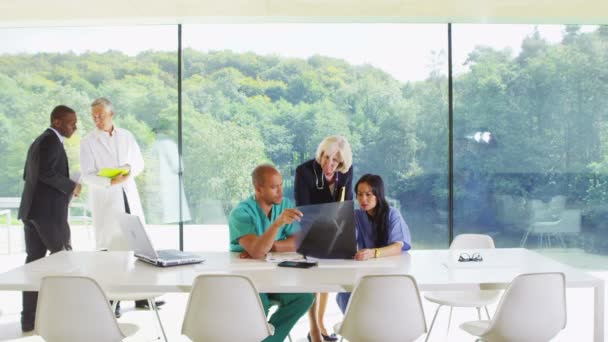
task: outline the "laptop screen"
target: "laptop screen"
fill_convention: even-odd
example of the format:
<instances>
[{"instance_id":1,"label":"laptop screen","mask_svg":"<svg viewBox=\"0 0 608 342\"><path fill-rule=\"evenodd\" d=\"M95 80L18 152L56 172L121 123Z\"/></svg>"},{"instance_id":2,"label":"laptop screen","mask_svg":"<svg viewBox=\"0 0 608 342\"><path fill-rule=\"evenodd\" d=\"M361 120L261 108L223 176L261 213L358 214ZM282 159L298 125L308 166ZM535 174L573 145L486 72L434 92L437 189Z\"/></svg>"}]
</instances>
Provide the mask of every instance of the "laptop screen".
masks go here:
<instances>
[{"instance_id":1,"label":"laptop screen","mask_svg":"<svg viewBox=\"0 0 608 342\"><path fill-rule=\"evenodd\" d=\"M118 217L120 227L128 241L131 248L136 255L140 255L148 258L152 260L157 260L158 258L157 254L153 246L139 217L138 216L125 213L120 213Z\"/></svg>"},{"instance_id":2,"label":"laptop screen","mask_svg":"<svg viewBox=\"0 0 608 342\"><path fill-rule=\"evenodd\" d=\"M300 223L296 221L294 224L299 225L300 229L296 235L297 252L303 255L323 259L352 259L356 253L357 249L355 232L354 205L353 201L344 201L296 207L304 214Z\"/></svg>"}]
</instances>

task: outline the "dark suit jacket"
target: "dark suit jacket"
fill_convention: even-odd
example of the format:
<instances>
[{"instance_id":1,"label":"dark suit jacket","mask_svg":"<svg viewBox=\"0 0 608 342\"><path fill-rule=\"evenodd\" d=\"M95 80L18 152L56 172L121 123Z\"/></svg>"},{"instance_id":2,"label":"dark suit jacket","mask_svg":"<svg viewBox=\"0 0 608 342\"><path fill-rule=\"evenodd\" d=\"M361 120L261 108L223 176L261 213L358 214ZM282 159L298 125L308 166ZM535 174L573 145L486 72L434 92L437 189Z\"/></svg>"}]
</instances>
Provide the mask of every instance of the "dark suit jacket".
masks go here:
<instances>
[{"instance_id":1,"label":"dark suit jacket","mask_svg":"<svg viewBox=\"0 0 608 342\"><path fill-rule=\"evenodd\" d=\"M18 218L24 220L33 220L43 223L56 224L67 223L68 206L71 196L76 185L69 177L69 170L67 156L61 142L57 136L51 129L46 129L32 144L29 148L23 176L25 183L20 205Z\"/></svg>"},{"instance_id":2,"label":"dark suit jacket","mask_svg":"<svg viewBox=\"0 0 608 342\"><path fill-rule=\"evenodd\" d=\"M314 158L298 166L296 169L294 184L294 195L297 206L312 204L319 204L339 201L342 188L345 187L345 200L353 200L352 183L353 166L345 174L338 172L338 180L336 184L336 190L333 196L330 191L328 183L323 178L323 173L321 167Z\"/></svg>"}]
</instances>

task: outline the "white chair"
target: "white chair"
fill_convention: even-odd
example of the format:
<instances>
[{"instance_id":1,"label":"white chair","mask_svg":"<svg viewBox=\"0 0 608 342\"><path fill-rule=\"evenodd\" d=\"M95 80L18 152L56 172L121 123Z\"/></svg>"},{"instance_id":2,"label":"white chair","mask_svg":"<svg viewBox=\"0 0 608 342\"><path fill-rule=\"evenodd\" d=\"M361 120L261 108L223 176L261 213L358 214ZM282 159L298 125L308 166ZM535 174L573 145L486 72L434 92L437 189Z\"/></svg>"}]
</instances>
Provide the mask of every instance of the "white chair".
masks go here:
<instances>
[{"instance_id":1,"label":"white chair","mask_svg":"<svg viewBox=\"0 0 608 342\"><path fill-rule=\"evenodd\" d=\"M1 210L0 211L0 216L6 216L6 221L7 243L7 254L11 254L11 226L12 220L11 209L3 209Z\"/></svg>"},{"instance_id":2,"label":"white chair","mask_svg":"<svg viewBox=\"0 0 608 342\"><path fill-rule=\"evenodd\" d=\"M106 294L110 301L112 301L112 308L113 312L116 312L116 307L120 301L135 301L146 300L151 311L156 315L156 319L160 328L165 342L169 341L168 340L156 305L156 298L164 294L163 293L133 292L107 292Z\"/></svg>"},{"instance_id":3,"label":"white chair","mask_svg":"<svg viewBox=\"0 0 608 342\"><path fill-rule=\"evenodd\" d=\"M124 338L133 334L138 330L137 326L130 324L118 324L103 291L95 280L86 277L74 276L47 276L42 279L38 300L35 323L35 333L41 336L46 342L78 342L82 341L101 342L109 342L120 341Z\"/></svg>"},{"instance_id":4,"label":"white chair","mask_svg":"<svg viewBox=\"0 0 608 342\"><path fill-rule=\"evenodd\" d=\"M418 289L415 279L408 275L369 275L361 278L356 286L348 304L343 322L336 325L334 329L338 334L352 342L363 341L413 341L428 331Z\"/></svg>"},{"instance_id":5,"label":"white chair","mask_svg":"<svg viewBox=\"0 0 608 342\"><path fill-rule=\"evenodd\" d=\"M474 307L477 309L478 317L481 321L481 307L485 308L486 315L490 320L490 315L487 306L497 301L501 291L493 290L474 290L472 291L439 291L426 293L424 296L428 301L439 304L433 317L430 328L425 341L429 338L433 329L439 310L444 306L449 306L450 310L447 331L449 332L451 322L453 307ZM491 249L495 248L494 241L490 236L481 234L462 234L455 237L450 247L451 250L468 249Z\"/></svg>"},{"instance_id":6,"label":"white chair","mask_svg":"<svg viewBox=\"0 0 608 342\"><path fill-rule=\"evenodd\" d=\"M223 342L221 341L258 342L274 334L274 327L267 323L265 313L258 292L249 278L239 275L214 274L210 275L200 275L194 281L187 306L181 332L195 342L206 341Z\"/></svg>"},{"instance_id":7,"label":"white chair","mask_svg":"<svg viewBox=\"0 0 608 342\"><path fill-rule=\"evenodd\" d=\"M526 242L530 235L538 235L538 248L552 248L551 239L553 236L559 243L561 248L566 248L567 246L564 240L564 236L569 234L571 236L579 234L581 230L581 210L577 209L565 209L560 215L558 219L554 221L545 221L531 222L520 243L521 247L525 247Z\"/></svg>"},{"instance_id":8,"label":"white chair","mask_svg":"<svg viewBox=\"0 0 608 342\"><path fill-rule=\"evenodd\" d=\"M562 248L567 247L563 237L568 234L573 236L581 232L581 210L577 209L566 209L566 197L562 195L552 196L550 202L544 202L538 199L534 199L530 200L528 205L530 212L530 221L527 230L522 237L520 244L521 247L525 247L527 240L530 235L538 235L538 248L551 248L551 237L555 238L560 244Z\"/></svg>"},{"instance_id":9,"label":"white chair","mask_svg":"<svg viewBox=\"0 0 608 342\"><path fill-rule=\"evenodd\" d=\"M566 306L565 277L563 273L537 273L519 275L512 282L505 292L499 304L494 318L489 321L475 321L463 323L460 327L467 332L478 337L477 341L506 341L531 342L548 341L558 334L566 325L567 315Z\"/></svg>"}]
</instances>

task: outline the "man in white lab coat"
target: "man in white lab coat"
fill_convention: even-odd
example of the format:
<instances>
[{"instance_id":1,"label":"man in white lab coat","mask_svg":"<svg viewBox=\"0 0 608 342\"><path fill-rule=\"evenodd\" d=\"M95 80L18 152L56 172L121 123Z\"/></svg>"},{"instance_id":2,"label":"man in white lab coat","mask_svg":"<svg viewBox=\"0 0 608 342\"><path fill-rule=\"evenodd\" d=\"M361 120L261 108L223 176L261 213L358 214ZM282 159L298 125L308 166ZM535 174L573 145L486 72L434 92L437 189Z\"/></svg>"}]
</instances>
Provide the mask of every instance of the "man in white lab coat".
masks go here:
<instances>
[{"instance_id":1,"label":"man in white lab coat","mask_svg":"<svg viewBox=\"0 0 608 342\"><path fill-rule=\"evenodd\" d=\"M89 133L81 140L80 151L80 160L83 183L89 185L91 209L97 249L118 250L130 250L128 243L118 224L117 213L126 212L139 216L142 222L145 222L142 206L135 181L136 177L144 171L144 161L139 147L132 133L125 129L116 127L113 122L114 114L112 104L107 98L98 98L91 105L91 112L96 129ZM98 176L99 171L103 168L120 168L128 168L129 173L125 175L120 174L112 178ZM147 307L147 301L137 301L136 307ZM121 311L117 309L117 317ZM156 302L162 305L164 302Z\"/></svg>"}]
</instances>

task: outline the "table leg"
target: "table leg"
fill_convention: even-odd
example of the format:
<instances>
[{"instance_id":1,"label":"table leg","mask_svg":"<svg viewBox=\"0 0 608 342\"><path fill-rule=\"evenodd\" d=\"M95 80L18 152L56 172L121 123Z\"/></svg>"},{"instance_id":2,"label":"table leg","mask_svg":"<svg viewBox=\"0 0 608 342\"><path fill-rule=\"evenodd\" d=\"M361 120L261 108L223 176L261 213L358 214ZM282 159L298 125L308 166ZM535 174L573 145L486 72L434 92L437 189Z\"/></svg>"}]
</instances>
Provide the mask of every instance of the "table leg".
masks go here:
<instances>
[{"instance_id":1,"label":"table leg","mask_svg":"<svg viewBox=\"0 0 608 342\"><path fill-rule=\"evenodd\" d=\"M605 287L604 280L600 280L602 281L594 287L594 342L600 342L604 341L604 337L605 323L604 319L605 303Z\"/></svg>"}]
</instances>

